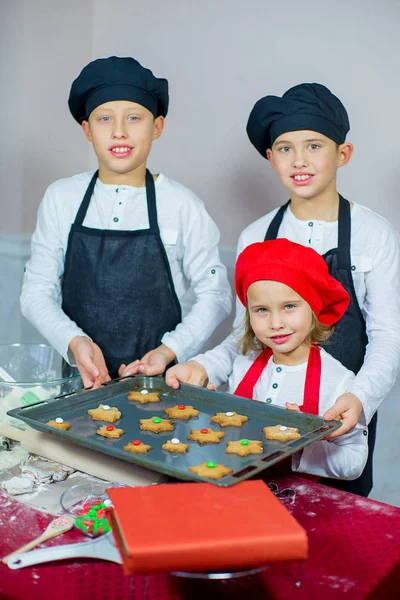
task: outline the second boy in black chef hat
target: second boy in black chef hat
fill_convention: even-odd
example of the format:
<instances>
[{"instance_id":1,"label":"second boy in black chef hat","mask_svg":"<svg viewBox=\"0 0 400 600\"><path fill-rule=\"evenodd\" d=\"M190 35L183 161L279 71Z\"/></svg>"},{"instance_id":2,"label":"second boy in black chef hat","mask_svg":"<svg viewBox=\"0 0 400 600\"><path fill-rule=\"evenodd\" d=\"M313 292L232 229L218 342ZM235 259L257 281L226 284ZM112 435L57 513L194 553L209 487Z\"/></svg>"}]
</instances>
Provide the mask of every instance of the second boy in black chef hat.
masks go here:
<instances>
[{"instance_id":1,"label":"second boy in black chef hat","mask_svg":"<svg viewBox=\"0 0 400 600\"><path fill-rule=\"evenodd\" d=\"M325 419L340 418L343 425L330 438L349 433L362 418L369 424L369 458L362 477L350 482L328 482L336 487L367 497L372 487L372 458L376 426L376 410L394 383L400 366L400 342L396 327L400 317L400 252L399 235L387 221L361 204L349 202L337 193L337 170L349 163L354 148L346 138L350 126L347 112L341 101L326 87L318 83L302 83L291 88L281 96L268 95L257 101L250 114L247 126L249 139L261 156L269 161L291 199L279 209L275 209L248 226L239 237L237 254L253 242L284 238L314 249L323 256L333 277L339 281L349 294L351 301L345 314L335 326L335 333L324 347L331 355L357 375L348 388L324 414ZM175 386L181 381L201 385L207 377L216 385L227 380L237 353L237 335L232 334L220 345L185 365L177 365L168 372L165 380ZM238 301L234 325L240 334L244 308ZM269 390L266 401L271 403L278 390Z\"/></svg>"}]
</instances>

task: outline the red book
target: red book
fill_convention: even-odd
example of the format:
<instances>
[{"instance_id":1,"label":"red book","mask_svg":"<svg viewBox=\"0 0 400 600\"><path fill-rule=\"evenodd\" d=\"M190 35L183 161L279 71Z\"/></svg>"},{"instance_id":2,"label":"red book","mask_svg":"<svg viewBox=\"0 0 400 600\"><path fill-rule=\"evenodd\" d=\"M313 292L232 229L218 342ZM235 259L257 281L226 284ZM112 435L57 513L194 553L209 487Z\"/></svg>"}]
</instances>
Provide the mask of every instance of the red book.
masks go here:
<instances>
[{"instance_id":1,"label":"red book","mask_svg":"<svg viewBox=\"0 0 400 600\"><path fill-rule=\"evenodd\" d=\"M113 505L109 516L116 542L120 552L126 574L167 571L205 571L236 570L264 565L274 561L306 559L308 550L307 536L304 530L261 480L242 482L231 487L219 487L209 483L178 483L132 488L115 488L108 490Z\"/></svg>"}]
</instances>

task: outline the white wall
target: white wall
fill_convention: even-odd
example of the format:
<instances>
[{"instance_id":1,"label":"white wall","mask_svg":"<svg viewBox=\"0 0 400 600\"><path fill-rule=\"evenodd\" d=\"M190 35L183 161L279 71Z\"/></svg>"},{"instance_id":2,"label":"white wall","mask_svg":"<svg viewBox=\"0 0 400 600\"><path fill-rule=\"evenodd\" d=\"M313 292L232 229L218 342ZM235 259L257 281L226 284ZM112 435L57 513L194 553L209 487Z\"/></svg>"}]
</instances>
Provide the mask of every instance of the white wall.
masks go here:
<instances>
[{"instance_id":1,"label":"white wall","mask_svg":"<svg viewBox=\"0 0 400 600\"><path fill-rule=\"evenodd\" d=\"M262 159L248 141L245 130L248 115L256 100L269 93L282 94L287 88L304 81L318 81L328 86L340 97L349 111L351 124L349 139L356 145L351 163L338 175L342 195L371 207L400 227L396 190L399 182L399 117L400 79L398 75L400 2L396 0L308 1L301 3L291 0L279 3L262 0L172 0L120 1L98 0L2 0L0 7L0 103L3 137L0 147L0 234L0 292L2 297L0 340L34 339L37 334L18 318L18 295L29 234L33 230L40 198L49 182L95 166L94 157L79 128L68 112L67 99L71 82L87 62L100 56L131 55L170 82L171 105L164 136L154 144L149 167L155 172L162 171L192 188L202 197L221 230L225 261L232 263L237 236L244 226L287 199L267 161ZM400 410L397 385L382 407L375 464L377 484L372 497L400 505L397 465ZM220 338L229 325L225 324L217 334Z\"/></svg>"},{"instance_id":2,"label":"white wall","mask_svg":"<svg viewBox=\"0 0 400 600\"><path fill-rule=\"evenodd\" d=\"M0 107L2 138L0 146L0 232L21 232L23 209L22 204L24 139L21 118L23 111L23 30L24 6L23 0L10 0L0 3Z\"/></svg>"}]
</instances>

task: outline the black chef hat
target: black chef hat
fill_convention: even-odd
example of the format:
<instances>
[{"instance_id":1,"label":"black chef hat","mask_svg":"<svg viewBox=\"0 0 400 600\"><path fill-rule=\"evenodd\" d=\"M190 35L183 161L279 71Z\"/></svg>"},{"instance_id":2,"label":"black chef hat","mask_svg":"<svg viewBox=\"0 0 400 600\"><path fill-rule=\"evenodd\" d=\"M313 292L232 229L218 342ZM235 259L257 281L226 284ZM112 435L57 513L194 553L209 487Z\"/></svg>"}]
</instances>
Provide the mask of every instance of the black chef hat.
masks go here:
<instances>
[{"instance_id":1,"label":"black chef hat","mask_svg":"<svg viewBox=\"0 0 400 600\"><path fill-rule=\"evenodd\" d=\"M268 96L261 98L255 105L251 111L247 125L247 133L251 142L262 156L267 159L266 149L271 148L275 140L282 134L289 131L308 130L319 132L339 144L343 143L350 128L347 111L339 99L326 87L317 83L303 83L289 89L282 97Z\"/></svg>"},{"instance_id":2,"label":"black chef hat","mask_svg":"<svg viewBox=\"0 0 400 600\"><path fill-rule=\"evenodd\" d=\"M113 57L94 60L86 66L72 84L68 102L71 113L78 123L88 119L89 115L97 106L110 101L123 100L135 102L147 108L155 117L167 115L169 99L168 90L168 80L156 78L150 70L145 68L137 61L130 57Z\"/></svg>"}]
</instances>

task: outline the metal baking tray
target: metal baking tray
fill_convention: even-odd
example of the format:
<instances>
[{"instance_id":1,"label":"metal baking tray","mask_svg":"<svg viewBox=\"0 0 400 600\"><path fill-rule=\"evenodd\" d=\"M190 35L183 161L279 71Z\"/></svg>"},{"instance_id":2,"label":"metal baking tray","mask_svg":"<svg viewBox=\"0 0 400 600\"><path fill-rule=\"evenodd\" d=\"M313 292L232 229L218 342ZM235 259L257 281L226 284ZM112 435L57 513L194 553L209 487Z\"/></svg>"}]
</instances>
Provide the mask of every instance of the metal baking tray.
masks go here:
<instances>
[{"instance_id":1,"label":"metal baking tray","mask_svg":"<svg viewBox=\"0 0 400 600\"><path fill-rule=\"evenodd\" d=\"M208 390L183 383L177 391L168 387L162 377L136 376L115 380L95 390L85 390L28 406L7 411L9 415L22 420L35 429L83 446L170 476L181 480L208 481L219 486L230 486L249 478L336 430L340 426L337 421L326 422L320 417L294 411L222 392ZM200 412L199 416L188 420L171 419L176 430L157 434L139 429L139 419L155 416L168 418L163 409L180 403L193 405ZM121 412L121 418L113 424L123 429L124 433L120 439L114 440L101 437L96 432L99 426L106 424L102 421L93 421L87 413L88 409L97 407L101 403L117 407ZM244 439L263 440L263 454L241 457L225 453L226 442ZM233 469L231 474L218 480L205 479L189 471L188 467L198 465L206 460L221 463ZM262 428L278 424L298 428L302 438L287 443L265 440ZM192 429L200 429L210 427L224 432L225 436L219 444L200 444L185 439ZM235 411L249 418L241 427L222 427L209 421L215 412ZM160 392L160 402L142 405L133 401L128 401L127 396L130 391L143 389ZM191 446L186 454L172 454L161 449L161 445L174 436ZM153 446L147 455L135 455L123 450L123 446L134 439L138 439ZM45 422L60 417L73 425L67 432L48 426Z\"/></svg>"}]
</instances>

